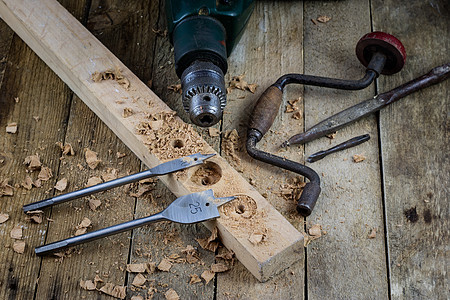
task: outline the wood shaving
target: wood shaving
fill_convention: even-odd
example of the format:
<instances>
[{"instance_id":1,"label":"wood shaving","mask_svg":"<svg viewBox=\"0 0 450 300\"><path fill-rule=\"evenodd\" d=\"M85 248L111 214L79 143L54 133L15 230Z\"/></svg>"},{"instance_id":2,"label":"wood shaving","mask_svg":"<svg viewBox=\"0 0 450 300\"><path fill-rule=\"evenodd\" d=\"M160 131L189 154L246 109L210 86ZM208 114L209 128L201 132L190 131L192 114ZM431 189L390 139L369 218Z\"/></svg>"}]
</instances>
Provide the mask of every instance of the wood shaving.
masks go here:
<instances>
[{"instance_id":1,"label":"wood shaving","mask_svg":"<svg viewBox=\"0 0 450 300\"><path fill-rule=\"evenodd\" d=\"M168 289L170 290L166 291L164 295L167 300L179 300L180 298L176 292L176 291L172 289Z\"/></svg>"},{"instance_id":2,"label":"wood shaving","mask_svg":"<svg viewBox=\"0 0 450 300\"><path fill-rule=\"evenodd\" d=\"M52 179L53 175L51 169L48 167L42 167L38 175L38 179L40 179L42 181L48 181L51 177Z\"/></svg>"},{"instance_id":3,"label":"wood shaving","mask_svg":"<svg viewBox=\"0 0 450 300\"><path fill-rule=\"evenodd\" d=\"M80 287L86 290L96 290L96 287L93 281L91 280L87 280L85 281L81 280L80 283Z\"/></svg>"},{"instance_id":4,"label":"wood shaving","mask_svg":"<svg viewBox=\"0 0 450 300\"><path fill-rule=\"evenodd\" d=\"M289 100L286 106L285 113L289 113L294 112L299 110L299 107L297 106L298 102L302 99L301 98L300 96L299 98L291 100Z\"/></svg>"},{"instance_id":5,"label":"wood shaving","mask_svg":"<svg viewBox=\"0 0 450 300\"><path fill-rule=\"evenodd\" d=\"M98 166L101 161L97 157L97 153L87 148L85 148L85 159L90 169L94 169Z\"/></svg>"},{"instance_id":6,"label":"wood shaving","mask_svg":"<svg viewBox=\"0 0 450 300\"><path fill-rule=\"evenodd\" d=\"M102 292L106 294L116 298L123 299L126 297L126 287L124 286L119 286L111 283L107 283L99 290Z\"/></svg>"},{"instance_id":7,"label":"wood shaving","mask_svg":"<svg viewBox=\"0 0 450 300\"><path fill-rule=\"evenodd\" d=\"M330 139L334 139L336 137L337 133L338 132L333 132L335 133L327 134L326 137Z\"/></svg>"},{"instance_id":8,"label":"wood shaving","mask_svg":"<svg viewBox=\"0 0 450 300\"><path fill-rule=\"evenodd\" d=\"M130 196L135 197L140 197L144 195L146 193L153 190L154 188L154 186L152 185L144 184L140 184L139 187L138 191L135 193L130 193Z\"/></svg>"},{"instance_id":9,"label":"wood shaving","mask_svg":"<svg viewBox=\"0 0 450 300\"><path fill-rule=\"evenodd\" d=\"M127 155L125 153L117 152L116 154L116 158L119 159L124 157Z\"/></svg>"},{"instance_id":10,"label":"wood shaving","mask_svg":"<svg viewBox=\"0 0 450 300\"><path fill-rule=\"evenodd\" d=\"M203 249L208 250L212 252L215 252L219 245L218 236L218 232L217 227L214 227L214 228L211 233L211 236L207 238L203 239L196 239L196 240Z\"/></svg>"},{"instance_id":11,"label":"wood shaving","mask_svg":"<svg viewBox=\"0 0 450 300\"><path fill-rule=\"evenodd\" d=\"M22 239L23 235L23 231L21 226L20 225L16 225L11 231L10 233L10 237L14 239Z\"/></svg>"},{"instance_id":12,"label":"wood shaving","mask_svg":"<svg viewBox=\"0 0 450 300\"><path fill-rule=\"evenodd\" d=\"M132 296L130 300L144 300L144 298L143 297L139 295L134 295L136 296ZM147 298L150 299L152 298Z\"/></svg>"},{"instance_id":13,"label":"wood shaving","mask_svg":"<svg viewBox=\"0 0 450 300\"><path fill-rule=\"evenodd\" d=\"M30 190L32 189L33 183L32 178L28 175L26 175L25 179L22 183L22 185L25 189Z\"/></svg>"},{"instance_id":14,"label":"wood shaving","mask_svg":"<svg viewBox=\"0 0 450 300\"><path fill-rule=\"evenodd\" d=\"M363 155L359 155L357 154L352 156L353 162L358 163L363 161L367 158Z\"/></svg>"},{"instance_id":15,"label":"wood shaving","mask_svg":"<svg viewBox=\"0 0 450 300\"><path fill-rule=\"evenodd\" d=\"M201 282L201 278L196 274L190 274L190 282L188 283L193 284L199 283Z\"/></svg>"},{"instance_id":16,"label":"wood shaving","mask_svg":"<svg viewBox=\"0 0 450 300\"><path fill-rule=\"evenodd\" d=\"M212 137L216 137L220 136L220 130L216 128L212 127L211 126L208 130L208 132L211 138Z\"/></svg>"},{"instance_id":17,"label":"wood shaving","mask_svg":"<svg viewBox=\"0 0 450 300\"><path fill-rule=\"evenodd\" d=\"M68 182L67 178L63 178L57 182L54 188L59 191L61 192L65 190L68 184Z\"/></svg>"},{"instance_id":18,"label":"wood shaving","mask_svg":"<svg viewBox=\"0 0 450 300\"><path fill-rule=\"evenodd\" d=\"M157 267L160 271L168 272L172 266L172 264L168 259L164 258Z\"/></svg>"},{"instance_id":19,"label":"wood shaving","mask_svg":"<svg viewBox=\"0 0 450 300\"><path fill-rule=\"evenodd\" d=\"M242 75L232 77L230 82L229 83L229 89L231 90L236 88L244 91L247 90L251 92L251 93L255 93L256 89L259 86L256 84L250 84L246 82L243 78L246 76L242 74Z\"/></svg>"},{"instance_id":20,"label":"wood shaving","mask_svg":"<svg viewBox=\"0 0 450 300\"><path fill-rule=\"evenodd\" d=\"M75 237L76 236L81 235L87 232L87 228L91 226L92 224L91 220L85 217L76 227Z\"/></svg>"},{"instance_id":21,"label":"wood shaving","mask_svg":"<svg viewBox=\"0 0 450 300\"><path fill-rule=\"evenodd\" d=\"M0 197L5 196L13 196L14 192L13 188L10 184L9 186L9 178L7 178L0 182Z\"/></svg>"},{"instance_id":22,"label":"wood shaving","mask_svg":"<svg viewBox=\"0 0 450 300\"><path fill-rule=\"evenodd\" d=\"M145 264L141 263L139 264L127 264L126 271L132 273L145 273L147 268Z\"/></svg>"},{"instance_id":23,"label":"wood shaving","mask_svg":"<svg viewBox=\"0 0 450 300\"><path fill-rule=\"evenodd\" d=\"M143 285L144 285L147 280L141 273L140 273L136 275L132 283L132 285L139 287Z\"/></svg>"},{"instance_id":24,"label":"wood shaving","mask_svg":"<svg viewBox=\"0 0 450 300\"><path fill-rule=\"evenodd\" d=\"M102 81L105 80L114 80L120 84L121 86L127 90L129 90L130 84L129 80L125 77L123 75L120 70L118 66L117 65L113 71L113 69L109 69L103 72L94 72L91 77L93 81L97 83Z\"/></svg>"},{"instance_id":25,"label":"wood shaving","mask_svg":"<svg viewBox=\"0 0 450 300\"><path fill-rule=\"evenodd\" d=\"M224 252L217 255L216 254L216 259L219 258L226 260L234 260L234 252L227 249L226 248L226 252L225 250Z\"/></svg>"},{"instance_id":26,"label":"wood shaving","mask_svg":"<svg viewBox=\"0 0 450 300\"><path fill-rule=\"evenodd\" d=\"M223 136L222 146L222 150L225 155L231 157L232 161L236 164L239 165L241 162L241 160L237 154L238 147L239 143L239 136L236 129L231 130L233 131L226 131Z\"/></svg>"},{"instance_id":27,"label":"wood shaving","mask_svg":"<svg viewBox=\"0 0 450 300\"><path fill-rule=\"evenodd\" d=\"M226 265L222 263L217 263L212 265L211 266L211 271L215 273L219 273L228 271L230 268Z\"/></svg>"},{"instance_id":28,"label":"wood shaving","mask_svg":"<svg viewBox=\"0 0 450 300\"><path fill-rule=\"evenodd\" d=\"M261 243L264 239L265 235L264 233L257 232L253 232L248 239L253 245L257 245Z\"/></svg>"},{"instance_id":29,"label":"wood shaving","mask_svg":"<svg viewBox=\"0 0 450 300\"><path fill-rule=\"evenodd\" d=\"M293 201L297 202L299 199L301 195L306 184L301 177L294 177L289 179L287 183L281 186L280 190L281 194L281 196L287 200Z\"/></svg>"},{"instance_id":30,"label":"wood shaving","mask_svg":"<svg viewBox=\"0 0 450 300\"><path fill-rule=\"evenodd\" d=\"M44 212L41 210L37 210L33 211L28 211L27 214L28 215L30 216L29 219L31 221L38 224L41 224L43 219L42 220L43 214Z\"/></svg>"},{"instance_id":31,"label":"wood shaving","mask_svg":"<svg viewBox=\"0 0 450 300\"><path fill-rule=\"evenodd\" d=\"M201 276L205 281L207 285L215 276L215 273L213 271L209 270L205 270L201 275Z\"/></svg>"},{"instance_id":32,"label":"wood shaving","mask_svg":"<svg viewBox=\"0 0 450 300\"><path fill-rule=\"evenodd\" d=\"M90 208L92 211L96 211L97 208L102 204L101 200L100 200L96 198L90 198L88 202L88 204Z\"/></svg>"},{"instance_id":33,"label":"wood shaving","mask_svg":"<svg viewBox=\"0 0 450 300\"><path fill-rule=\"evenodd\" d=\"M15 102L18 103L19 103L20 100L19 97L14 97Z\"/></svg>"},{"instance_id":34,"label":"wood shaving","mask_svg":"<svg viewBox=\"0 0 450 300\"><path fill-rule=\"evenodd\" d=\"M97 288L97 283L102 283L104 282L97 274L94 278L94 283Z\"/></svg>"},{"instance_id":35,"label":"wood shaving","mask_svg":"<svg viewBox=\"0 0 450 300\"><path fill-rule=\"evenodd\" d=\"M40 180L39 178L35 180L33 184L35 187L40 188L42 185L41 178Z\"/></svg>"},{"instance_id":36,"label":"wood shaving","mask_svg":"<svg viewBox=\"0 0 450 300\"><path fill-rule=\"evenodd\" d=\"M15 241L13 244L13 249L16 253L20 254L23 254L26 246L26 243L23 241Z\"/></svg>"},{"instance_id":37,"label":"wood shaving","mask_svg":"<svg viewBox=\"0 0 450 300\"><path fill-rule=\"evenodd\" d=\"M89 178L88 181L85 186L88 187L93 186L99 184L103 182L103 180L99 177L94 176L94 177Z\"/></svg>"},{"instance_id":38,"label":"wood shaving","mask_svg":"<svg viewBox=\"0 0 450 300\"><path fill-rule=\"evenodd\" d=\"M189 245L184 249L182 250L182 254L183 252L186 256L186 261L191 264L196 262L199 261L200 258L198 253L194 247L190 245Z\"/></svg>"},{"instance_id":39,"label":"wood shaving","mask_svg":"<svg viewBox=\"0 0 450 300\"><path fill-rule=\"evenodd\" d=\"M322 23L326 23L330 21L331 19L332 18L325 15L322 16L319 16L317 19L318 22Z\"/></svg>"},{"instance_id":40,"label":"wood shaving","mask_svg":"<svg viewBox=\"0 0 450 300\"><path fill-rule=\"evenodd\" d=\"M181 89L181 84L174 84L170 85L166 88L169 90L175 93L177 93L181 94L182 90Z\"/></svg>"},{"instance_id":41,"label":"wood shaving","mask_svg":"<svg viewBox=\"0 0 450 300\"><path fill-rule=\"evenodd\" d=\"M62 154L70 156L74 156L75 154L75 152L72 146L68 143L64 145L63 144L62 142L57 142L56 145L61 149L62 153Z\"/></svg>"},{"instance_id":42,"label":"wood shaving","mask_svg":"<svg viewBox=\"0 0 450 300\"><path fill-rule=\"evenodd\" d=\"M16 133L17 131L17 123L14 122L12 123L7 124L6 128L6 132L12 134Z\"/></svg>"},{"instance_id":43,"label":"wood shaving","mask_svg":"<svg viewBox=\"0 0 450 300\"><path fill-rule=\"evenodd\" d=\"M314 224L309 230L309 235L316 237L317 237L317 238L322 236L322 226L319 224Z\"/></svg>"},{"instance_id":44,"label":"wood shaving","mask_svg":"<svg viewBox=\"0 0 450 300\"><path fill-rule=\"evenodd\" d=\"M167 37L168 35L168 30L164 30L152 28L152 32L159 36L163 37Z\"/></svg>"},{"instance_id":45,"label":"wood shaving","mask_svg":"<svg viewBox=\"0 0 450 300\"><path fill-rule=\"evenodd\" d=\"M9 214L4 213L0 213L0 224L5 223L9 218Z\"/></svg>"},{"instance_id":46,"label":"wood shaving","mask_svg":"<svg viewBox=\"0 0 450 300\"><path fill-rule=\"evenodd\" d=\"M370 239L375 239L377 234L377 229L375 228L373 228L369 234L368 237Z\"/></svg>"},{"instance_id":47,"label":"wood shaving","mask_svg":"<svg viewBox=\"0 0 450 300\"><path fill-rule=\"evenodd\" d=\"M118 178L118 170L114 168L108 168L106 172L107 173L102 174L101 176L103 180L103 181L108 182L106 181L111 181Z\"/></svg>"},{"instance_id":48,"label":"wood shaving","mask_svg":"<svg viewBox=\"0 0 450 300\"><path fill-rule=\"evenodd\" d=\"M122 114L123 117L125 118L129 117L134 114L134 113L132 109L127 107L128 108L124 108Z\"/></svg>"},{"instance_id":49,"label":"wood shaving","mask_svg":"<svg viewBox=\"0 0 450 300\"><path fill-rule=\"evenodd\" d=\"M298 120L300 120L302 117L302 115L300 111L296 111L298 112L294 112L292 115L292 118Z\"/></svg>"},{"instance_id":50,"label":"wood shaving","mask_svg":"<svg viewBox=\"0 0 450 300\"><path fill-rule=\"evenodd\" d=\"M42 165L41 161L40 163L40 158L38 154L35 155L27 156L24 161L24 164L27 165L29 170L33 171L40 170Z\"/></svg>"}]
</instances>

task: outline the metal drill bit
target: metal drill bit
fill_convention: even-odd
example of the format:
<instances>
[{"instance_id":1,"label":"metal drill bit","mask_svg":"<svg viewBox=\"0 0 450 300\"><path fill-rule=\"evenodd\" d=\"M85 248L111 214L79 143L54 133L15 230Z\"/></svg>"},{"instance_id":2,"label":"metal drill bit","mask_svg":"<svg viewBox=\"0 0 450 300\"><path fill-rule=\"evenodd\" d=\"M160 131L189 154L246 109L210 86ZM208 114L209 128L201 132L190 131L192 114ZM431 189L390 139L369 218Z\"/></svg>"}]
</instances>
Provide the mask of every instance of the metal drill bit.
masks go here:
<instances>
[{"instance_id":1,"label":"metal drill bit","mask_svg":"<svg viewBox=\"0 0 450 300\"><path fill-rule=\"evenodd\" d=\"M201 164L207 159L215 155L216 154L202 154L198 153L163 163L151 169L145 171L120 178L86 188L50 198L40 201L28 204L22 207L25 212L42 209L46 207L76 199L113 188L119 186L139 181L145 179L157 176L165 175Z\"/></svg>"},{"instance_id":2,"label":"metal drill bit","mask_svg":"<svg viewBox=\"0 0 450 300\"><path fill-rule=\"evenodd\" d=\"M176 199L163 211L153 215L112 226L78 236L73 237L46 245L35 248L35 253L40 256L50 254L61 250L70 247L126 231L155 222L164 221L168 221L186 224L196 223L216 218L220 216L218 207L236 198L234 197L228 197L216 198L211 189L205 191L186 195Z\"/></svg>"},{"instance_id":3,"label":"metal drill bit","mask_svg":"<svg viewBox=\"0 0 450 300\"><path fill-rule=\"evenodd\" d=\"M370 139L370 135L369 134L365 134L365 135L358 136L351 139L342 143L331 148L326 150L320 151L311 155L307 158L307 162L312 163L317 161L332 153L336 152L356 146L365 142L369 140Z\"/></svg>"}]
</instances>

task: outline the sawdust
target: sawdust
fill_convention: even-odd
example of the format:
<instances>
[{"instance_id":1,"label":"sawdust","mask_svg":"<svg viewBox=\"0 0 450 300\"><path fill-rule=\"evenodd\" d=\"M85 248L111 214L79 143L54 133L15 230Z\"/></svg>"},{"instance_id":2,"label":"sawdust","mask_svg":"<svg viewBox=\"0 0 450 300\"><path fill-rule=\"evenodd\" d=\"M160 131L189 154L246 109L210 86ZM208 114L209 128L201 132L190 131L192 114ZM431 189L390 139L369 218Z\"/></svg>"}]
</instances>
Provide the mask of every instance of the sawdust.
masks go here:
<instances>
[{"instance_id":1,"label":"sawdust","mask_svg":"<svg viewBox=\"0 0 450 300\"><path fill-rule=\"evenodd\" d=\"M16 225L11 231L10 233L10 237L14 239L22 239L23 235L23 231L21 226L20 225Z\"/></svg>"},{"instance_id":2,"label":"sawdust","mask_svg":"<svg viewBox=\"0 0 450 300\"><path fill-rule=\"evenodd\" d=\"M215 273L219 273L228 271L229 270L230 270L229 266L226 265L222 263L216 263L212 265L211 266L211 271Z\"/></svg>"},{"instance_id":3,"label":"sawdust","mask_svg":"<svg viewBox=\"0 0 450 300\"><path fill-rule=\"evenodd\" d=\"M166 291L164 295L167 300L179 300L180 298L176 292L176 291L172 289L168 289L170 290Z\"/></svg>"},{"instance_id":4,"label":"sawdust","mask_svg":"<svg viewBox=\"0 0 450 300\"><path fill-rule=\"evenodd\" d=\"M137 274L133 280L132 285L139 287L143 286L147 280L145 276L140 273L138 274Z\"/></svg>"},{"instance_id":5,"label":"sawdust","mask_svg":"<svg viewBox=\"0 0 450 300\"><path fill-rule=\"evenodd\" d=\"M210 237L202 239L196 239L196 240L203 249L208 250L212 252L215 252L219 246L218 233L217 227L214 227L211 233Z\"/></svg>"},{"instance_id":6,"label":"sawdust","mask_svg":"<svg viewBox=\"0 0 450 300\"><path fill-rule=\"evenodd\" d=\"M81 235L86 233L88 228L92 225L92 224L91 220L85 217L76 227L75 237L76 236Z\"/></svg>"},{"instance_id":7,"label":"sawdust","mask_svg":"<svg viewBox=\"0 0 450 300\"><path fill-rule=\"evenodd\" d=\"M237 154L237 152L239 144L239 137L238 133L236 129L231 130L233 131L228 131L224 132L223 136L222 145L222 151L225 156L231 157L232 161L233 162L238 165L242 162L240 158Z\"/></svg>"},{"instance_id":8,"label":"sawdust","mask_svg":"<svg viewBox=\"0 0 450 300\"><path fill-rule=\"evenodd\" d=\"M119 286L112 283L106 283L99 291L116 298L123 299L126 297L126 287L124 286Z\"/></svg>"},{"instance_id":9,"label":"sawdust","mask_svg":"<svg viewBox=\"0 0 450 300\"><path fill-rule=\"evenodd\" d=\"M322 23L326 23L330 21L331 19L332 18L325 15L322 16L319 16L317 19L318 22Z\"/></svg>"},{"instance_id":10,"label":"sawdust","mask_svg":"<svg viewBox=\"0 0 450 300\"><path fill-rule=\"evenodd\" d=\"M181 94L182 90L181 88L181 84L174 84L170 85L166 88L169 90L175 93L177 93Z\"/></svg>"},{"instance_id":11,"label":"sawdust","mask_svg":"<svg viewBox=\"0 0 450 300\"><path fill-rule=\"evenodd\" d=\"M48 167L41 167L41 169L38 175L38 179L42 181L47 181L51 178L53 177L52 170Z\"/></svg>"},{"instance_id":12,"label":"sawdust","mask_svg":"<svg viewBox=\"0 0 450 300\"><path fill-rule=\"evenodd\" d=\"M171 268L173 264L166 258L164 258L157 267L158 269L159 270L164 272L168 272Z\"/></svg>"},{"instance_id":13,"label":"sawdust","mask_svg":"<svg viewBox=\"0 0 450 300\"><path fill-rule=\"evenodd\" d=\"M377 230L376 228L372 228L371 232L368 234L368 238L371 239L375 239L377 234Z\"/></svg>"},{"instance_id":14,"label":"sawdust","mask_svg":"<svg viewBox=\"0 0 450 300\"><path fill-rule=\"evenodd\" d=\"M5 196L12 196L14 195L14 191L12 186L9 183L10 179L9 178L3 179L5 180L0 181L0 197Z\"/></svg>"},{"instance_id":15,"label":"sawdust","mask_svg":"<svg viewBox=\"0 0 450 300\"><path fill-rule=\"evenodd\" d=\"M191 126L183 122L179 118L175 117L175 112L166 112L147 116L149 117L147 122L141 122L136 128L137 132L144 136L143 141L152 153L156 155L161 161L169 160L197 153L202 151L206 145Z\"/></svg>"},{"instance_id":16,"label":"sawdust","mask_svg":"<svg viewBox=\"0 0 450 300\"><path fill-rule=\"evenodd\" d=\"M122 113L122 117L125 118L132 116L134 113L132 109L127 107L128 108L124 108Z\"/></svg>"},{"instance_id":17,"label":"sawdust","mask_svg":"<svg viewBox=\"0 0 450 300\"><path fill-rule=\"evenodd\" d=\"M97 158L97 153L87 148L84 149L85 153L85 159L90 169L95 169L100 163L102 161Z\"/></svg>"},{"instance_id":18,"label":"sawdust","mask_svg":"<svg viewBox=\"0 0 450 300\"><path fill-rule=\"evenodd\" d=\"M253 232L248 239L253 245L257 245L263 242L264 238L266 237L265 233L261 232Z\"/></svg>"},{"instance_id":19,"label":"sawdust","mask_svg":"<svg viewBox=\"0 0 450 300\"><path fill-rule=\"evenodd\" d=\"M23 254L26 246L26 243L23 241L15 241L13 244L13 249L16 253L20 254Z\"/></svg>"},{"instance_id":20,"label":"sawdust","mask_svg":"<svg viewBox=\"0 0 450 300\"><path fill-rule=\"evenodd\" d=\"M86 183L85 187L88 187L96 185L101 183L104 181L99 177L96 176L89 178L87 183Z\"/></svg>"},{"instance_id":21,"label":"sawdust","mask_svg":"<svg viewBox=\"0 0 450 300\"><path fill-rule=\"evenodd\" d=\"M6 133L15 134L17 131L18 126L16 122L11 123L7 124L6 129Z\"/></svg>"},{"instance_id":22,"label":"sawdust","mask_svg":"<svg viewBox=\"0 0 450 300\"><path fill-rule=\"evenodd\" d=\"M215 273L213 271L209 270L205 270L201 275L201 276L205 281L207 285L215 276Z\"/></svg>"},{"instance_id":23,"label":"sawdust","mask_svg":"<svg viewBox=\"0 0 450 300\"><path fill-rule=\"evenodd\" d=\"M30 190L31 190L33 186L33 182L31 177L28 175L27 174L23 182L22 181L22 185L25 189Z\"/></svg>"},{"instance_id":24,"label":"sawdust","mask_svg":"<svg viewBox=\"0 0 450 300\"><path fill-rule=\"evenodd\" d=\"M287 183L282 185L280 189L281 196L287 200L297 202L299 199L301 195L306 184L300 176L296 177L294 177L287 180Z\"/></svg>"},{"instance_id":25,"label":"sawdust","mask_svg":"<svg viewBox=\"0 0 450 300\"><path fill-rule=\"evenodd\" d=\"M85 280L87 281L80 280L80 287L86 290L96 290L96 287L93 281L91 280Z\"/></svg>"},{"instance_id":26,"label":"sawdust","mask_svg":"<svg viewBox=\"0 0 450 300\"><path fill-rule=\"evenodd\" d=\"M59 191L61 192L65 190L68 184L68 182L67 178L63 178L57 182L54 188Z\"/></svg>"},{"instance_id":27,"label":"sawdust","mask_svg":"<svg viewBox=\"0 0 450 300\"><path fill-rule=\"evenodd\" d=\"M89 208L93 211L97 211L95 210L102 204L101 200L98 199L93 196L91 196L91 197L88 201Z\"/></svg>"},{"instance_id":28,"label":"sawdust","mask_svg":"<svg viewBox=\"0 0 450 300\"><path fill-rule=\"evenodd\" d=\"M289 113L299 111L299 107L297 106L298 102L302 101L300 96L299 98L291 100L288 100L288 102L286 106L285 113Z\"/></svg>"},{"instance_id":29,"label":"sawdust","mask_svg":"<svg viewBox=\"0 0 450 300\"><path fill-rule=\"evenodd\" d=\"M188 283L193 284L200 283L202 281L200 277L196 274L190 274L190 282Z\"/></svg>"},{"instance_id":30,"label":"sawdust","mask_svg":"<svg viewBox=\"0 0 450 300\"><path fill-rule=\"evenodd\" d=\"M129 90L130 84L129 80L125 77L123 75L120 70L118 66L117 65L113 71L113 69L109 69L103 72L97 72L97 71L92 74L92 80L97 83L102 81L105 80L114 80L120 84L121 86L127 90Z\"/></svg>"},{"instance_id":31,"label":"sawdust","mask_svg":"<svg viewBox=\"0 0 450 300\"><path fill-rule=\"evenodd\" d=\"M41 210L37 210L33 211L28 211L27 214L29 217L28 219L33 222L39 224L41 224L43 219L42 219L44 212Z\"/></svg>"},{"instance_id":32,"label":"sawdust","mask_svg":"<svg viewBox=\"0 0 450 300\"><path fill-rule=\"evenodd\" d=\"M256 84L250 84L243 79L246 76L244 74L237 76L233 76L230 81L228 86L227 91L231 91L233 89L239 89L245 91L250 91L251 93L255 93L256 89L259 86Z\"/></svg>"},{"instance_id":33,"label":"sawdust","mask_svg":"<svg viewBox=\"0 0 450 300\"><path fill-rule=\"evenodd\" d=\"M28 169L32 171L36 171L41 169L42 163L40 162L40 158L38 154L35 155L27 156L24 161L24 164L27 165Z\"/></svg>"},{"instance_id":34,"label":"sawdust","mask_svg":"<svg viewBox=\"0 0 450 300\"><path fill-rule=\"evenodd\" d=\"M363 161L367 158L365 156L361 154L361 155L356 154L352 156L352 158L354 163L358 163Z\"/></svg>"},{"instance_id":35,"label":"sawdust","mask_svg":"<svg viewBox=\"0 0 450 300\"><path fill-rule=\"evenodd\" d=\"M0 213L0 224L5 223L9 218L9 214L4 213Z\"/></svg>"},{"instance_id":36,"label":"sawdust","mask_svg":"<svg viewBox=\"0 0 450 300\"><path fill-rule=\"evenodd\" d=\"M56 142L56 145L61 149L62 153L62 154L70 156L74 156L75 154L75 152L71 144L68 143L64 145L63 144L62 142Z\"/></svg>"},{"instance_id":37,"label":"sawdust","mask_svg":"<svg viewBox=\"0 0 450 300\"><path fill-rule=\"evenodd\" d=\"M208 132L211 138L212 137L216 137L220 136L220 130L214 127L210 127L209 129L208 127Z\"/></svg>"}]
</instances>

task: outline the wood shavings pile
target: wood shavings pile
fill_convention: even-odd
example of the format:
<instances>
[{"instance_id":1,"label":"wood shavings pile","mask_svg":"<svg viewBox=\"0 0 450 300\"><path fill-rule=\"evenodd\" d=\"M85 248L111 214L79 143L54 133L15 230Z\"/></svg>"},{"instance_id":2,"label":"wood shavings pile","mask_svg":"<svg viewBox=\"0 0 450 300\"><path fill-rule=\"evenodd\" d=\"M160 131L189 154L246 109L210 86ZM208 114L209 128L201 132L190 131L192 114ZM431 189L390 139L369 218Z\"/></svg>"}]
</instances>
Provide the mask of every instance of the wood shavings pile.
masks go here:
<instances>
[{"instance_id":1,"label":"wood shavings pile","mask_svg":"<svg viewBox=\"0 0 450 300\"><path fill-rule=\"evenodd\" d=\"M16 122L11 123L7 124L6 129L6 133L15 134L17 131L18 126Z\"/></svg>"},{"instance_id":2,"label":"wood shavings pile","mask_svg":"<svg viewBox=\"0 0 450 300\"><path fill-rule=\"evenodd\" d=\"M239 165L241 162L241 160L237 153L239 145L239 137L238 133L236 129L231 130L233 131L228 131L224 132L223 136L222 145L222 152L223 152L225 156L231 157L232 161L236 164Z\"/></svg>"},{"instance_id":3,"label":"wood shavings pile","mask_svg":"<svg viewBox=\"0 0 450 300\"><path fill-rule=\"evenodd\" d=\"M218 236L218 232L217 227L214 227L211 233L210 237L202 239L196 239L199 244L203 249L208 250L212 252L215 252L217 249L219 245Z\"/></svg>"},{"instance_id":4,"label":"wood shavings pile","mask_svg":"<svg viewBox=\"0 0 450 300\"><path fill-rule=\"evenodd\" d=\"M367 158L365 156L361 154L361 155L356 154L352 156L353 162L358 163L363 161Z\"/></svg>"},{"instance_id":5,"label":"wood shavings pile","mask_svg":"<svg viewBox=\"0 0 450 300\"><path fill-rule=\"evenodd\" d=\"M281 196L287 200L297 202L299 199L301 195L306 184L301 177L297 176L299 177L294 177L289 179L287 183L281 186L280 190L281 194Z\"/></svg>"},{"instance_id":6,"label":"wood shavings pile","mask_svg":"<svg viewBox=\"0 0 450 300\"><path fill-rule=\"evenodd\" d=\"M90 169L95 169L100 163L102 161L97 158L97 153L87 148L84 149L85 153L85 159L87 164Z\"/></svg>"},{"instance_id":7,"label":"wood shavings pile","mask_svg":"<svg viewBox=\"0 0 450 300\"><path fill-rule=\"evenodd\" d=\"M100 82L104 80L114 80L119 83L122 87L128 90L130 86L130 82L127 78L123 76L120 69L116 66L114 70L113 69L109 69L103 72L94 72L92 75L92 79L95 83Z\"/></svg>"},{"instance_id":8,"label":"wood shavings pile","mask_svg":"<svg viewBox=\"0 0 450 300\"><path fill-rule=\"evenodd\" d=\"M7 179L1 180L0 183L0 197L5 196L13 196L14 192L13 188L9 183L10 179L8 177Z\"/></svg>"},{"instance_id":9,"label":"wood shavings pile","mask_svg":"<svg viewBox=\"0 0 450 300\"><path fill-rule=\"evenodd\" d=\"M227 93L229 93L234 89L239 89L245 91L250 91L251 93L255 93L256 89L259 86L256 84L250 84L246 82L243 78L246 76L242 74L242 75L232 77L230 83L229 81L229 86L227 89Z\"/></svg>"},{"instance_id":10,"label":"wood shavings pile","mask_svg":"<svg viewBox=\"0 0 450 300\"><path fill-rule=\"evenodd\" d=\"M61 149L62 153L62 154L70 156L74 156L75 154L75 152L71 144L69 143L68 143L64 145L63 144L62 142L57 142L56 145Z\"/></svg>"},{"instance_id":11,"label":"wood shavings pile","mask_svg":"<svg viewBox=\"0 0 450 300\"><path fill-rule=\"evenodd\" d=\"M183 122L175 116L175 112L166 112L148 116L148 122L141 122L136 128L137 132L144 136L144 144L146 144L151 152L157 156L161 161L169 160L197 153L202 151L206 145L200 138L192 138L198 136L194 129L189 125Z\"/></svg>"},{"instance_id":12,"label":"wood shavings pile","mask_svg":"<svg viewBox=\"0 0 450 300\"><path fill-rule=\"evenodd\" d=\"M75 237L76 236L81 235L87 232L87 230L92 224L91 220L85 217L76 227Z\"/></svg>"}]
</instances>

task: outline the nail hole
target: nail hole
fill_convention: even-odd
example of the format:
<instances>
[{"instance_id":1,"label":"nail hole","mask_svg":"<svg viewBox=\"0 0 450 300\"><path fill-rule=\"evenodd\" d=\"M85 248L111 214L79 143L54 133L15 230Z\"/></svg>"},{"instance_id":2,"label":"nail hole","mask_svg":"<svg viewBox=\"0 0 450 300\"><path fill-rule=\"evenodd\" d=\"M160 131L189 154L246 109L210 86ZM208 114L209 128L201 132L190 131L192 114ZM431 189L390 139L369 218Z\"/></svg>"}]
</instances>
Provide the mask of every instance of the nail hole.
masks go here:
<instances>
[{"instance_id":1,"label":"nail hole","mask_svg":"<svg viewBox=\"0 0 450 300\"><path fill-rule=\"evenodd\" d=\"M183 141L179 139L175 140L173 143L173 147L176 148L180 148L184 147L184 141Z\"/></svg>"},{"instance_id":2,"label":"nail hole","mask_svg":"<svg viewBox=\"0 0 450 300\"><path fill-rule=\"evenodd\" d=\"M243 214L245 211L245 206L241 204L237 206L236 207L236 212L239 214Z\"/></svg>"}]
</instances>

